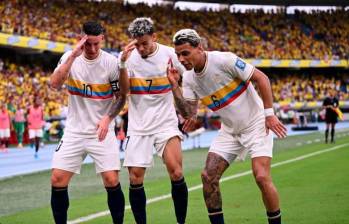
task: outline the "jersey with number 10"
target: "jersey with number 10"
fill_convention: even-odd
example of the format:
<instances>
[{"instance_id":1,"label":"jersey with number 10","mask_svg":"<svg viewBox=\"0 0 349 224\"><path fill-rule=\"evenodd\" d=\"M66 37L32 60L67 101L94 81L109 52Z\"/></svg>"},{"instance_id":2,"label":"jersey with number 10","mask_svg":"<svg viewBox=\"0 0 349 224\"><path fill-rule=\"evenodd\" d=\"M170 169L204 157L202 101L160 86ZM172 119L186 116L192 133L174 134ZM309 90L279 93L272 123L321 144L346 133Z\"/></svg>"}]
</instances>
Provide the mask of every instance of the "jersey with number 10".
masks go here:
<instances>
[{"instance_id":1,"label":"jersey with number 10","mask_svg":"<svg viewBox=\"0 0 349 224\"><path fill-rule=\"evenodd\" d=\"M70 73L66 84L69 94L68 112L65 130L66 133L82 136L96 136L97 125L103 116L107 114L111 107L113 102L113 93L111 83L119 80L119 72L117 58L110 54L100 49L100 55L95 60L88 60L82 55L76 58L71 67ZM57 68L65 61L71 53L71 50L63 55L57 67ZM110 124L109 129L112 130L114 124Z\"/></svg>"},{"instance_id":2,"label":"jersey with number 10","mask_svg":"<svg viewBox=\"0 0 349 224\"><path fill-rule=\"evenodd\" d=\"M174 106L173 95L171 90L171 86L167 78L167 68L170 58L175 66L181 75L184 69L180 64L175 54L174 49L157 43L156 51L146 58L142 58L138 51L134 50L127 61L127 67L130 79L129 117L128 130L128 135L149 135L162 132L168 130L173 130L178 128L178 121Z\"/></svg>"},{"instance_id":3,"label":"jersey with number 10","mask_svg":"<svg viewBox=\"0 0 349 224\"><path fill-rule=\"evenodd\" d=\"M234 54L229 52L206 52L207 59L205 67L201 73L195 73L194 70L188 71L183 74L183 96L188 100L199 100L210 109L215 112L221 117L222 125L222 129L233 134L239 134L256 122L260 122L264 118L263 107L263 102L250 82L250 78L255 70L254 66L245 62Z\"/></svg>"}]
</instances>

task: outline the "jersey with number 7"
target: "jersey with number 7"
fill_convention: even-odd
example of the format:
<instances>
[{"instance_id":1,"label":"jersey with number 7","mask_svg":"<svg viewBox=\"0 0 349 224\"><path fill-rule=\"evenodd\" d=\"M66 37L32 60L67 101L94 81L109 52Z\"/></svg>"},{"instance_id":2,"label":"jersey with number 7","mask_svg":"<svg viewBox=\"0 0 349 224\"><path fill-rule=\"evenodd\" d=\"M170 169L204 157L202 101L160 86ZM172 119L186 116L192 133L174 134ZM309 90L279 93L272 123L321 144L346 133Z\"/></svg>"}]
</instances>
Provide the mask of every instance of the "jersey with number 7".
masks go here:
<instances>
[{"instance_id":1,"label":"jersey with number 7","mask_svg":"<svg viewBox=\"0 0 349 224\"><path fill-rule=\"evenodd\" d=\"M154 53L153 53L146 58L142 58L138 51L134 50L127 61L127 69L129 74L130 80L129 116L130 117L127 135L149 135L162 132L167 130L171 130L178 127L178 121L175 110L171 86L167 78L167 72L166 74L169 59L171 59L175 68L182 74L185 69L182 66L178 60L173 48L162 45L157 43L157 47Z\"/></svg>"}]
</instances>

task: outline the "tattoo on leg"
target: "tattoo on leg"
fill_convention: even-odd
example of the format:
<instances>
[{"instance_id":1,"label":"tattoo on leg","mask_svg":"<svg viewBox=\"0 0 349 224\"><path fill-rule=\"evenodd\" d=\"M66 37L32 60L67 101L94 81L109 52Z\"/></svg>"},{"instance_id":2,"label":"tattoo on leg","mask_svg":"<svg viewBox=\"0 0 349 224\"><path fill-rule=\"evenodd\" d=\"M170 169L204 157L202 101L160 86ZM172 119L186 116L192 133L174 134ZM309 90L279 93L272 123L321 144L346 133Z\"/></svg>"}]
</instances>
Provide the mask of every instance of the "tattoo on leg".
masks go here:
<instances>
[{"instance_id":1,"label":"tattoo on leg","mask_svg":"<svg viewBox=\"0 0 349 224\"><path fill-rule=\"evenodd\" d=\"M207 159L205 168L202 174L203 190L204 197L206 205L208 209L213 209L222 208L222 202L221 195L219 187L219 181L222 175L226 169L229 165L227 161L225 161L222 157L218 155L213 153L209 153Z\"/></svg>"}]
</instances>

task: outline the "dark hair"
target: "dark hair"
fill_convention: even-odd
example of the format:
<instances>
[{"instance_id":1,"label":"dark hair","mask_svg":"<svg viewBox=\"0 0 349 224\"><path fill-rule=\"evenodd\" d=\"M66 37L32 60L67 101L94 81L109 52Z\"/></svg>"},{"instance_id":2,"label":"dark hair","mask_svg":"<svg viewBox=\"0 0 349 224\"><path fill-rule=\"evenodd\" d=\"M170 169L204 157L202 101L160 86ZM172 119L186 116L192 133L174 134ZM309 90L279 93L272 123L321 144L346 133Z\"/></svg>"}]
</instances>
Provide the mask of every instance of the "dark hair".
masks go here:
<instances>
[{"instance_id":1,"label":"dark hair","mask_svg":"<svg viewBox=\"0 0 349 224\"><path fill-rule=\"evenodd\" d=\"M141 17L140 18L136 18L136 19L132 21L128 28L128 32L129 32L132 38L140 37L146 35L151 35L155 32L154 28L154 24L151 18Z\"/></svg>"},{"instance_id":2,"label":"dark hair","mask_svg":"<svg viewBox=\"0 0 349 224\"><path fill-rule=\"evenodd\" d=\"M96 36L103 34L105 31L105 30L102 26L102 25L97 22L93 21L89 21L85 23L84 23L82 28L82 32L87 35L91 35Z\"/></svg>"},{"instance_id":3,"label":"dark hair","mask_svg":"<svg viewBox=\"0 0 349 224\"><path fill-rule=\"evenodd\" d=\"M193 47L198 47L201 41L201 38L195 30L189 29L182 29L175 34L173 38L173 42L177 47L177 45L181 45L187 43L188 43Z\"/></svg>"}]
</instances>

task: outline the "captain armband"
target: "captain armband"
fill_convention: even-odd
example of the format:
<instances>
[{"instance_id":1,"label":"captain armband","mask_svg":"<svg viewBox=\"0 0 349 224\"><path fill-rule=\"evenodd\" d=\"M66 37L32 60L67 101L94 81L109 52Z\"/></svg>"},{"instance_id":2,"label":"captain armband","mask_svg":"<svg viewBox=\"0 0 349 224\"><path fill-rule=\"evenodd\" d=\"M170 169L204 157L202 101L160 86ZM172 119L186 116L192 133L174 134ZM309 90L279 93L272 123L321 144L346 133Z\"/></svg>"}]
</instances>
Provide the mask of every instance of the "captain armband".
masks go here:
<instances>
[{"instance_id":1,"label":"captain armband","mask_svg":"<svg viewBox=\"0 0 349 224\"><path fill-rule=\"evenodd\" d=\"M119 85L119 81L117 80L113 81L111 81L110 84L113 92L117 92L120 91Z\"/></svg>"}]
</instances>

